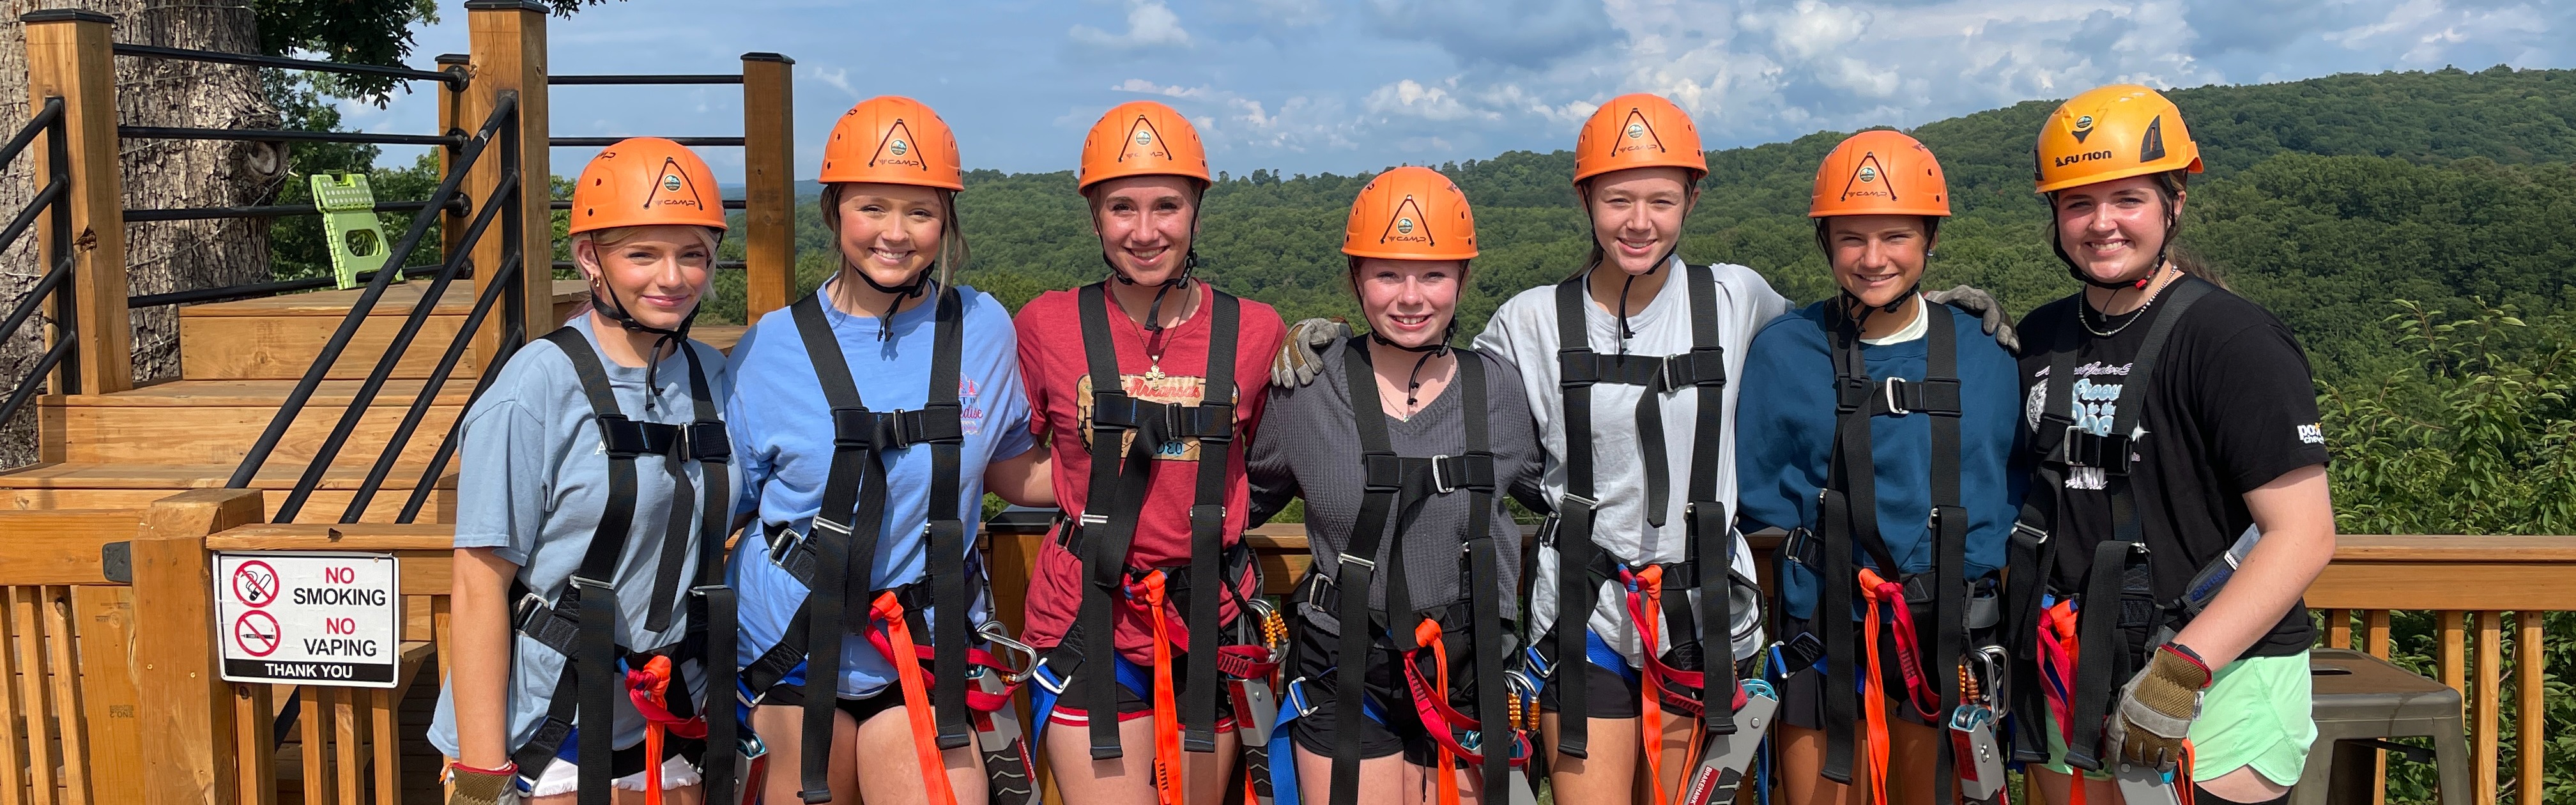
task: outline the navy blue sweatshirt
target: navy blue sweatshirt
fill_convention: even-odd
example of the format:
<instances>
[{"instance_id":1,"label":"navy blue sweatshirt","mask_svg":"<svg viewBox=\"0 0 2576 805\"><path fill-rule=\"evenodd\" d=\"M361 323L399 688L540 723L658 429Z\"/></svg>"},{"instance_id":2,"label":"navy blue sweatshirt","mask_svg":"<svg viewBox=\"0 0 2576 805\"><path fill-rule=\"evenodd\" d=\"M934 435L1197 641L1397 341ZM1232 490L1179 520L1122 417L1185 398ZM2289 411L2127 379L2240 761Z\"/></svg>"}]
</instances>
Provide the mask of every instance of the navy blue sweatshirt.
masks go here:
<instances>
[{"instance_id":1,"label":"navy blue sweatshirt","mask_svg":"<svg viewBox=\"0 0 2576 805\"><path fill-rule=\"evenodd\" d=\"M1818 529L1818 493L1827 478L1835 431L1834 367L1821 302L1774 318L1754 338L1739 381L1743 390L1737 410L1739 517L1747 531L1763 527ZM2019 379L2014 358L1980 330L1979 318L1953 309L1958 374L1962 385L1961 454L1958 461L1963 506L1970 512L1966 566L1972 579L1995 572L2004 561L2007 541L2027 481L2008 467L2021 434ZM1929 533L1930 415L1874 416L1871 429L1880 535L1903 574L1929 571L1933 560ZM1917 338L1897 343L1863 346L1863 359L1874 383L1893 376L1916 382L1926 377L1927 341ZM1787 561L1778 580L1791 617L1811 618L1818 587L1813 571ZM1859 565L1874 565L1866 548L1855 544L1852 554Z\"/></svg>"}]
</instances>

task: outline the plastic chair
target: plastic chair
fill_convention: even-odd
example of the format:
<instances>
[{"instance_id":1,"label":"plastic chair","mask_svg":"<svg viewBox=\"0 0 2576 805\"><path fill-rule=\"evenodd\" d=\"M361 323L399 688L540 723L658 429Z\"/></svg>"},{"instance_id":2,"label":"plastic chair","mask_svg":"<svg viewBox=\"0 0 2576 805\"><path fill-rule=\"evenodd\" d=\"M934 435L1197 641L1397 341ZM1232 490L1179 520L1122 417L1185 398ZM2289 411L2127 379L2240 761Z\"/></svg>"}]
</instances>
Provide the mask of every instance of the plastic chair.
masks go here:
<instances>
[{"instance_id":1,"label":"plastic chair","mask_svg":"<svg viewBox=\"0 0 2576 805\"><path fill-rule=\"evenodd\" d=\"M2381 659L2347 649L2316 649L2311 652L2314 718L2318 729L2317 742L2290 800L2293 805L2369 802L2375 773L2372 750L2390 748L2384 738L2431 736L2438 774L2440 801L2449 805L2470 804L2470 757L2466 741L2460 693L2434 680L2407 671ZM2408 748L2409 756L2420 756L2423 750Z\"/></svg>"}]
</instances>

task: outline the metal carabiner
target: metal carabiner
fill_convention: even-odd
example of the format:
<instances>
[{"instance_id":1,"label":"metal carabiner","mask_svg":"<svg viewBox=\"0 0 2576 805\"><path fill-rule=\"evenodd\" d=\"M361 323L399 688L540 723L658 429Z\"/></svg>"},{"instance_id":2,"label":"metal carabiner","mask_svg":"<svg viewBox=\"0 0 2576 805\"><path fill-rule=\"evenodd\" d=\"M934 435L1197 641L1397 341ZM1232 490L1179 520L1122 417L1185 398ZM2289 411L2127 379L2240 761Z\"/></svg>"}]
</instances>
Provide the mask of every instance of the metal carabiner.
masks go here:
<instances>
[{"instance_id":1,"label":"metal carabiner","mask_svg":"<svg viewBox=\"0 0 2576 805\"><path fill-rule=\"evenodd\" d=\"M1006 668L1004 674L1005 684L1016 685L1028 679L1039 666L1039 657L1033 648L1012 638L1007 627L996 621L986 621L977 627L978 634L989 643L1003 652L1018 655L1021 661L1016 668Z\"/></svg>"},{"instance_id":2,"label":"metal carabiner","mask_svg":"<svg viewBox=\"0 0 2576 805\"><path fill-rule=\"evenodd\" d=\"M1972 673L1977 675L1982 701L1978 703L1984 705L2000 714L2005 700L2002 689L2005 682L2009 659L2008 651L2000 646L1983 646L1967 656Z\"/></svg>"}]
</instances>

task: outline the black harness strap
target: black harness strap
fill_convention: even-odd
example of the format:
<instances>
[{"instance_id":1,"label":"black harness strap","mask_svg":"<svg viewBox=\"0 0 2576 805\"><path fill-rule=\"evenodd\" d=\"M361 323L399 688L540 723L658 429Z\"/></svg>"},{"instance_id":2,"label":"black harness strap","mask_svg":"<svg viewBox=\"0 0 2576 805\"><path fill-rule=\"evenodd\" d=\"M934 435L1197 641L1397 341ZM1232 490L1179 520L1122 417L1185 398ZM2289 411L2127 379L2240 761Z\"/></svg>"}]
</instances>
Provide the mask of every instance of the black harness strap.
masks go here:
<instances>
[{"instance_id":1,"label":"black harness strap","mask_svg":"<svg viewBox=\"0 0 2576 805\"><path fill-rule=\"evenodd\" d=\"M1080 698L1095 717L1089 723L1093 759L1118 758L1124 753L1118 738L1113 602L1125 596L1127 559L1150 484L1154 454L1165 442L1192 437L1199 445L1196 498L1191 510L1191 547L1184 627L1190 632L1185 682L1196 694L1183 706L1184 750L1214 752L1215 695L1221 682L1216 666L1222 582L1224 510L1237 389L1233 379L1240 306L1236 298L1203 284L1211 327L1203 395L1197 406L1142 401L1126 393L1108 323L1108 297L1103 283L1081 287L1077 296L1088 374L1092 384L1090 502L1072 526L1078 533L1074 552L1083 561L1088 589L1065 643L1084 647L1077 667L1092 667L1096 672L1082 677Z\"/></svg>"},{"instance_id":2,"label":"black harness strap","mask_svg":"<svg viewBox=\"0 0 2576 805\"><path fill-rule=\"evenodd\" d=\"M695 415L688 438L694 460L701 464L703 491L698 526L699 582L691 592L695 608L689 624L705 649L702 664L708 679L700 711L707 720L706 753L700 762L706 802L735 803L736 757L741 754L739 724L732 705L735 695L738 615L736 593L727 584L730 554L725 545L731 528L730 443L715 402L702 395L692 401ZM696 351L683 344L681 352L687 359L693 389L708 388Z\"/></svg>"},{"instance_id":3,"label":"black harness strap","mask_svg":"<svg viewBox=\"0 0 2576 805\"><path fill-rule=\"evenodd\" d=\"M2114 688L2136 670L2161 614L2153 594L2151 558L2143 541L2143 520L2137 509L2138 484L2152 482L2146 474L2132 474L2137 426L2148 404L2155 367L2174 330L2192 304L2213 290L2209 283L2187 275L2170 286L2148 329L2126 378L2107 434L2094 434L2072 421L2074 370L2087 336L2076 319L2085 300L2073 298L2065 316L2049 323L2056 331L2039 427L2031 442L2038 459L2033 482L2049 486L2047 494L2030 494L2029 500L2047 499L2051 506L2026 505L2016 529L2013 554L2014 638L2027 667L2037 659L2038 598L2054 571L2058 540L2050 539L2065 509L2065 480L2078 467L2092 467L2103 473L2115 530L2111 538L2096 544L2080 598L2077 622L2079 652L2071 705L2067 763L2090 772L2102 769L2101 739ZM2046 707L2034 669L2015 706ZM2016 757L2044 756L2044 747L2016 738Z\"/></svg>"},{"instance_id":4,"label":"black harness strap","mask_svg":"<svg viewBox=\"0 0 2576 805\"><path fill-rule=\"evenodd\" d=\"M513 617L516 629L544 637L571 632L571 645L544 723L512 758L531 778L552 763L564 737L577 731L582 805L608 805L615 736L614 705L624 685L616 667L623 657L615 636L618 604L614 583L619 559L628 541L637 495L636 461L647 455L668 456L679 492L657 570L656 595L647 620L667 629L671 610L679 605L675 588L690 536L684 459L694 461L715 450L729 454L721 422L714 419L712 397L686 343L680 349L692 359L692 394L700 420L687 427L631 420L623 414L595 348L579 330L567 326L543 336L567 356L592 407L609 461L609 498L578 569L550 607L524 596ZM717 493L725 483L722 470L707 473ZM692 439L712 429L714 443L698 446Z\"/></svg>"},{"instance_id":5,"label":"black harness strap","mask_svg":"<svg viewBox=\"0 0 2576 805\"><path fill-rule=\"evenodd\" d=\"M1597 580L1590 577L1598 547L1591 539L1599 501L1595 487L1590 387L1601 383L1643 386L1635 414L1646 481L1646 523L1660 529L1669 503L1668 454L1661 413L1661 395L1687 387L1698 389L1695 446L1685 508L1690 554L1696 554L1698 572L1685 576L1700 589L1695 625L1690 606L1665 610L1677 658L1700 656L1705 683L1725 693L1703 699L1731 701L1734 673L1731 641L1710 637L1706 631L1732 632L1729 572L1732 543L1731 514L1719 488L1726 376L1713 272L1708 266L1688 266L1685 272L1693 332L1692 350L1673 356L1603 355L1591 349L1585 311L1587 273L1562 282L1556 288L1560 380L1565 418L1567 489L1558 506L1552 544L1558 553L1559 603L1555 633L1560 730L1556 751L1575 758L1588 757L1587 698L1579 671L1587 660L1585 626L1598 599ZM1720 706L1704 713L1703 728L1716 735L1733 733L1732 712ZM1710 650L1711 642L1726 644L1726 648Z\"/></svg>"},{"instance_id":6,"label":"black harness strap","mask_svg":"<svg viewBox=\"0 0 2576 805\"><path fill-rule=\"evenodd\" d=\"M1393 451L1365 335L1345 341L1345 368L1355 428L1363 448L1364 496L1346 551L1334 560L1329 582L1338 599L1339 645L1335 683L1336 729L1339 735L1360 735L1364 724L1365 681L1373 630L1382 620L1391 647L1399 657L1417 647L1413 631L1401 616L1448 611L1446 602L1418 602L1411 593L1402 539L1415 528L1422 506L1436 496L1464 490L1470 494L1470 514L1462 541L1468 567L1470 626L1475 657L1484 791L1501 792L1507 784L1512 740L1482 736L1510 736L1506 703L1504 620L1496 593L1500 581L1499 558L1492 534L1491 512L1496 479L1490 445L1486 387L1481 355L1467 349L1450 348L1458 367L1453 389L1463 394L1465 454L1461 456L1404 457ZM1354 802L1358 797L1359 749L1357 741L1342 741L1333 754L1331 793L1333 802ZM1385 605L1373 613L1367 597L1382 547L1387 557Z\"/></svg>"},{"instance_id":7,"label":"black harness strap","mask_svg":"<svg viewBox=\"0 0 2576 805\"><path fill-rule=\"evenodd\" d=\"M935 678L952 683L933 687L939 746L949 750L969 743L964 701L966 589L963 524L958 519L958 450L963 440L959 397L960 304L954 289L942 287L936 299L932 370L925 405L920 411L872 412L865 407L832 329L819 291L791 306L791 314L832 414L835 447L819 510L802 541L774 547L774 558L787 566L798 553L811 552L807 605L768 654L804 654L803 735L831 735L844 641L852 631L847 616L852 606L866 612L867 601L854 601L851 593L868 591L887 505L886 453L921 444L932 445L934 472L926 531L929 553L925 570L939 616L933 628ZM804 741L802 745L800 798L809 803L829 801L828 741Z\"/></svg>"},{"instance_id":8,"label":"black harness strap","mask_svg":"<svg viewBox=\"0 0 2576 805\"><path fill-rule=\"evenodd\" d=\"M1851 726L1859 717L1858 674L1881 671L1857 666L1851 647L1857 645L1849 612L1858 571L1852 551L1855 545L1867 552L1873 567L1905 588L1906 597L1891 606L1931 605L1932 616L1917 629L1928 629L1934 649L1918 670L1932 677L1942 715L1956 707L1957 685L1953 668L1964 651L1966 626L1964 566L1967 522L1959 481L1961 386L1956 367L1956 336L1950 307L1925 301L1926 374L1921 382L1871 378L1857 328L1851 325L1847 299L1828 306L1828 335L1836 368L1836 429L1826 487L1820 491L1821 560L1818 605L1811 623L1825 634L1827 673L1825 688L1827 755L1823 775L1849 784L1853 749ZM1930 416L1929 528L1933 543L1933 567L1928 591L1919 575L1906 574L1879 530L1871 427L1875 416L1916 414ZM1936 790L1943 790L1951 773L1949 743L1940 741Z\"/></svg>"}]
</instances>

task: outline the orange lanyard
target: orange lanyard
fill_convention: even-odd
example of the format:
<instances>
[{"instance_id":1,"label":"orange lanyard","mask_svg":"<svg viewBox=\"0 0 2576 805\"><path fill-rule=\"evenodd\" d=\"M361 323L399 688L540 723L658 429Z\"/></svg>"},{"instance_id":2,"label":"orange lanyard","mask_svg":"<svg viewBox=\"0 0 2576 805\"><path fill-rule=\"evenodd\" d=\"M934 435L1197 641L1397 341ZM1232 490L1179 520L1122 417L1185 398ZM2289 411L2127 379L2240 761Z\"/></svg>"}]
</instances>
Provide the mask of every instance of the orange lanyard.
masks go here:
<instances>
[{"instance_id":1,"label":"orange lanyard","mask_svg":"<svg viewBox=\"0 0 2576 805\"><path fill-rule=\"evenodd\" d=\"M935 744L937 728L919 662L911 657L890 657L896 670L923 778L925 794L930 802L955 805L956 800L945 770L941 752ZM888 590L875 600L871 617L883 623L891 646L914 646L903 607L893 592ZM963 613L941 613L942 617L956 617Z\"/></svg>"},{"instance_id":2,"label":"orange lanyard","mask_svg":"<svg viewBox=\"0 0 2576 805\"><path fill-rule=\"evenodd\" d=\"M1149 573L1141 580L1153 636L1152 658L1154 678L1153 694L1155 739L1155 781L1161 805L1181 805L1183 785L1178 717L1172 672L1171 644L1164 612L1165 599L1165 573L1158 569ZM1116 718L1116 713L1093 713L1092 718Z\"/></svg>"}]
</instances>

